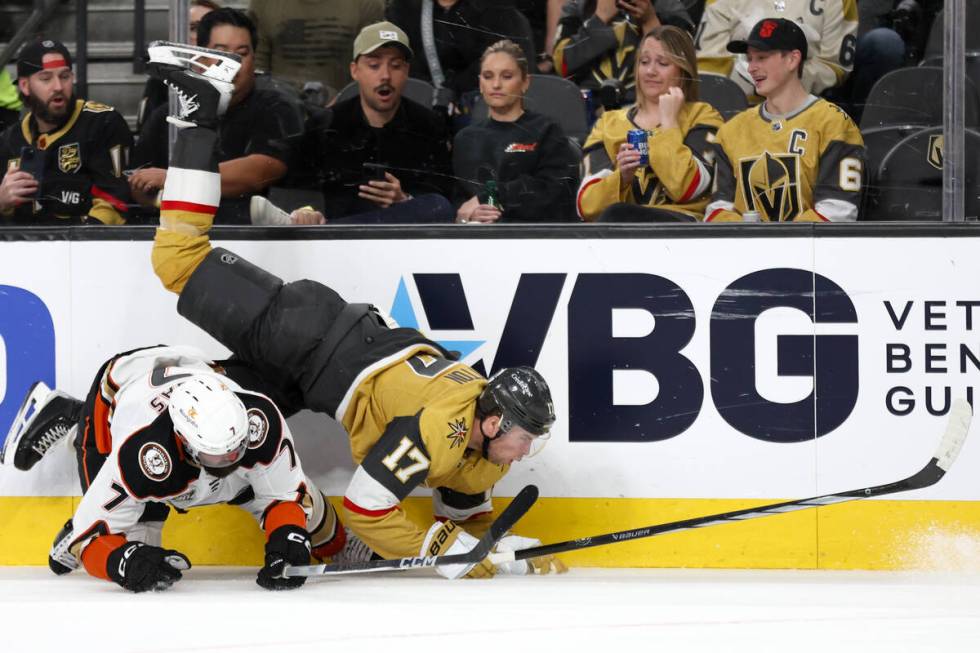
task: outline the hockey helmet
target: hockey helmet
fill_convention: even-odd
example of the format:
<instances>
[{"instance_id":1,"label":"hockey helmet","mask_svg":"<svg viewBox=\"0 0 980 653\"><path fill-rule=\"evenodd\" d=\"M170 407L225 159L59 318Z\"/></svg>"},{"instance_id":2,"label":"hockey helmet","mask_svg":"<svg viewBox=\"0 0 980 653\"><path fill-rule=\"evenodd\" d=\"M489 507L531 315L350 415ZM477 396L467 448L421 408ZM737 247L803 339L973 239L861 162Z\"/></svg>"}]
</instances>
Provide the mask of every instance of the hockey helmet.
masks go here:
<instances>
[{"instance_id":1,"label":"hockey helmet","mask_svg":"<svg viewBox=\"0 0 980 653\"><path fill-rule=\"evenodd\" d=\"M171 395L168 410L176 432L191 457L202 466L210 468L224 468L237 464L246 452L248 443L248 420L245 406L235 393L216 376L208 374L194 374L174 388Z\"/></svg>"},{"instance_id":2,"label":"hockey helmet","mask_svg":"<svg viewBox=\"0 0 980 653\"><path fill-rule=\"evenodd\" d=\"M499 413L501 417L499 434L503 434L515 426L519 426L535 437L547 435L556 418L548 382L532 367L521 366L501 369L491 377L477 401L480 414L487 415Z\"/></svg>"}]
</instances>

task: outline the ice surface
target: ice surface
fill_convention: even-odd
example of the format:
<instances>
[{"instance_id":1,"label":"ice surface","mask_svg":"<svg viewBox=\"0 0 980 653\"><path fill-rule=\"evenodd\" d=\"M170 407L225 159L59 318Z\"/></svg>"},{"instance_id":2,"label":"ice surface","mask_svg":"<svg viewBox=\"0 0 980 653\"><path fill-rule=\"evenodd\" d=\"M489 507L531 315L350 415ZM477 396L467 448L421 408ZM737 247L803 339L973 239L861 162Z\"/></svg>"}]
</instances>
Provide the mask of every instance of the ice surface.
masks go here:
<instances>
[{"instance_id":1,"label":"ice surface","mask_svg":"<svg viewBox=\"0 0 980 653\"><path fill-rule=\"evenodd\" d=\"M204 567L192 569L182 581L166 592L135 595L78 571L60 579L41 567L0 568L0 598L4 625L3 652L56 651L294 653L392 650L400 653L447 650L462 653L483 651L518 652L614 651L626 646L642 651L698 652L765 651L877 652L976 651L980 635L980 574L959 572L883 572L575 569L565 576L499 577L486 581L446 581L427 571L396 572L315 579L297 591L270 593L255 585L253 569Z\"/></svg>"}]
</instances>

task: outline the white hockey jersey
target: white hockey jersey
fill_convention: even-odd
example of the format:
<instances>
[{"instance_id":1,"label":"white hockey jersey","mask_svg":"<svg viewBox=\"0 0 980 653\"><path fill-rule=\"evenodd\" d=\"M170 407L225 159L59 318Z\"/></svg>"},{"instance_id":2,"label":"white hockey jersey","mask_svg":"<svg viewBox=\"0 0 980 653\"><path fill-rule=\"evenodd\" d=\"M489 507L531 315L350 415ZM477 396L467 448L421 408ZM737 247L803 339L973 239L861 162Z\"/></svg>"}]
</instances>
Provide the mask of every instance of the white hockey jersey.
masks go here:
<instances>
[{"instance_id":1,"label":"white hockey jersey","mask_svg":"<svg viewBox=\"0 0 980 653\"><path fill-rule=\"evenodd\" d=\"M281 502L296 502L302 508L310 525L322 517L322 497L304 475L287 423L272 401L263 395L245 390L213 369L213 364L199 351L190 347L160 347L138 350L117 359L109 371L109 385L116 387L109 416L112 450L80 502L73 519L72 552L80 558L88 545L102 535L128 535L141 528L138 523L147 502L163 502L182 512L192 507L230 502L250 512L261 524L269 508ZM172 389L188 376L203 373L216 375L242 399L248 413L249 445L241 465L224 478L215 477L191 461L175 435L167 407Z\"/></svg>"},{"instance_id":2,"label":"white hockey jersey","mask_svg":"<svg viewBox=\"0 0 980 653\"><path fill-rule=\"evenodd\" d=\"M756 23L765 18L785 18L799 23L808 41L808 57L804 65L803 85L809 92L816 94L842 83L853 67L857 39L858 17L856 0L708 0L695 37L699 71L728 76L742 87L746 95L758 101L744 55L736 55L726 50L729 41L746 39Z\"/></svg>"}]
</instances>

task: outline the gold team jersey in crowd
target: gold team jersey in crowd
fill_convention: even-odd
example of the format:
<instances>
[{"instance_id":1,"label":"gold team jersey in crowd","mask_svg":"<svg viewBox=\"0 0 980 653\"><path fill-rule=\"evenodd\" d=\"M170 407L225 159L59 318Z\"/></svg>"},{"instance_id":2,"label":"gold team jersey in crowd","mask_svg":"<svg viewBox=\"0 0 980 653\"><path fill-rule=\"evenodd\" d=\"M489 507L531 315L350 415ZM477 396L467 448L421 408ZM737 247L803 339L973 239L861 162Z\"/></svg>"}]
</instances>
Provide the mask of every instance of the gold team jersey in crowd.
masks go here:
<instances>
[{"instance_id":1,"label":"gold team jersey in crowd","mask_svg":"<svg viewBox=\"0 0 980 653\"><path fill-rule=\"evenodd\" d=\"M467 448L468 437L474 421L476 401L487 381L467 365L436 356L423 353L404 358L359 382L338 411L338 416L350 435L353 458L357 468L344 497L344 521L373 549L386 558L419 555L428 524L424 528L409 519L399 504L415 488L422 485L433 489L434 509L437 518L449 518L467 522L464 528L478 536L487 524L476 517L491 512L490 490L510 467L492 464L477 451Z\"/></svg>"},{"instance_id":2,"label":"gold team jersey in crowd","mask_svg":"<svg viewBox=\"0 0 980 653\"><path fill-rule=\"evenodd\" d=\"M649 165L638 167L631 185L622 186L619 170L615 165L616 155L621 145L626 142L628 130L641 129L635 123L636 107L603 113L594 126L583 148L585 169L576 204L579 216L588 221L595 220L604 209L614 203L621 202L681 212L701 220L707 200L707 192L711 185L711 156L709 145L723 119L715 109L703 102L687 102L678 114L678 127L648 131Z\"/></svg>"},{"instance_id":3,"label":"gold team jersey in crowd","mask_svg":"<svg viewBox=\"0 0 980 653\"><path fill-rule=\"evenodd\" d=\"M765 18L784 18L798 22L808 39L808 57L805 63L802 81L807 91L816 94L842 83L853 67L857 39L858 17L856 0L707 0L702 18L695 37L699 72L725 75L735 81L753 101L762 101L755 93L744 55L735 55L726 49L729 41L746 39L755 24Z\"/></svg>"},{"instance_id":4,"label":"gold team jersey in crowd","mask_svg":"<svg viewBox=\"0 0 980 653\"><path fill-rule=\"evenodd\" d=\"M858 128L847 114L833 103L811 96L802 108L788 116L778 117L770 115L763 104L736 115L717 131L715 149L716 171L715 179L716 189L706 210L706 221L741 221L744 211L757 211L763 221L852 221L856 219L860 203L865 156L863 140Z\"/></svg>"}]
</instances>

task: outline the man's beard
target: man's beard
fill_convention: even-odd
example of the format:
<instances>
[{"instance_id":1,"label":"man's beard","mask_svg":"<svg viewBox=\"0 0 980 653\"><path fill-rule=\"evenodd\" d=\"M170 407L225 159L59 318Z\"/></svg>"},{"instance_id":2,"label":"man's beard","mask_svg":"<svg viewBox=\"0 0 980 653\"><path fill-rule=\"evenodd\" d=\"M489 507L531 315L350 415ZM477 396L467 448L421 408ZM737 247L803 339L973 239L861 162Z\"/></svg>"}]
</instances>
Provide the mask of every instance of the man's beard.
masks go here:
<instances>
[{"instance_id":1,"label":"man's beard","mask_svg":"<svg viewBox=\"0 0 980 653\"><path fill-rule=\"evenodd\" d=\"M61 110L57 111L52 110L48 103L56 96L49 98L48 102L42 102L34 96L27 96L26 100L28 107L36 119L59 126L65 123L70 115L75 103L75 97L73 93L67 100Z\"/></svg>"}]
</instances>

